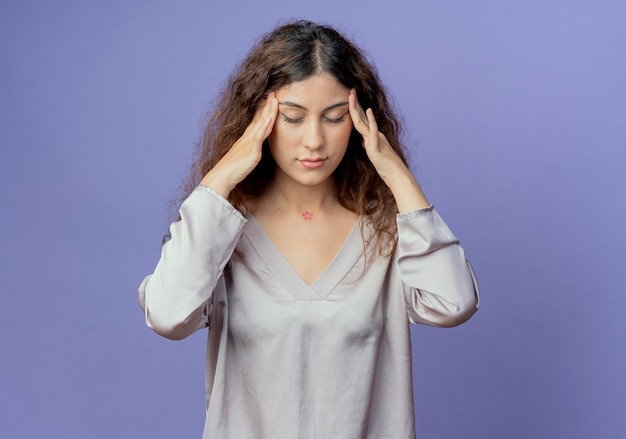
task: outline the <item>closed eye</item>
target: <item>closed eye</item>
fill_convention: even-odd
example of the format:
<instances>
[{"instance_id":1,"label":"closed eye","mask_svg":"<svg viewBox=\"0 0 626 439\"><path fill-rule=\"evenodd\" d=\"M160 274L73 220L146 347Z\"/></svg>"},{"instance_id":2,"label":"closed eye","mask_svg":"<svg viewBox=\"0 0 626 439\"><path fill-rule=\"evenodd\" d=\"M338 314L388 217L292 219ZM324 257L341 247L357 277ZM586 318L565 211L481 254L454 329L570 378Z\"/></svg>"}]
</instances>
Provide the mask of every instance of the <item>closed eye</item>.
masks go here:
<instances>
[{"instance_id":1,"label":"closed eye","mask_svg":"<svg viewBox=\"0 0 626 439\"><path fill-rule=\"evenodd\" d=\"M285 122L293 124L297 124L303 122L305 118L304 117L296 118L291 118L282 112L280 112L280 113L282 117ZM337 118L332 118L326 117L322 118L327 122L334 124L338 124L344 121L346 116L348 112L344 112L341 116Z\"/></svg>"},{"instance_id":2,"label":"closed eye","mask_svg":"<svg viewBox=\"0 0 626 439\"><path fill-rule=\"evenodd\" d=\"M327 122L331 123L336 124L343 122L347 113L348 112L344 112L339 118L330 118L326 117L324 118Z\"/></svg>"},{"instance_id":3,"label":"closed eye","mask_svg":"<svg viewBox=\"0 0 626 439\"><path fill-rule=\"evenodd\" d=\"M286 115L282 112L279 113L282 115L284 121L288 123L296 124L301 122L305 119L303 118L291 118Z\"/></svg>"}]
</instances>

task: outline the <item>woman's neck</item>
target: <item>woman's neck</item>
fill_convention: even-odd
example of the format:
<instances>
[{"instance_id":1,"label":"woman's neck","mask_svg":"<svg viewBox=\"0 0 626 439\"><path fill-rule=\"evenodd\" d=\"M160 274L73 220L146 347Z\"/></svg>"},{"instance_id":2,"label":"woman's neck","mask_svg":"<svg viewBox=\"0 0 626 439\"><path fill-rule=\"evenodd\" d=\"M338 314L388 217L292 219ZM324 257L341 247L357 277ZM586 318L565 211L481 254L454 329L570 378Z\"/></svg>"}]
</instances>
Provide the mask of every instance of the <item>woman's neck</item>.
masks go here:
<instances>
[{"instance_id":1,"label":"woman's neck","mask_svg":"<svg viewBox=\"0 0 626 439\"><path fill-rule=\"evenodd\" d=\"M308 213L319 213L332 211L339 206L336 184L334 179L330 178L321 184L312 186L300 184L291 180L284 179L278 176L270 183L264 194L259 197L255 203L255 210L261 209L266 210L270 210L276 213L304 215L305 217L309 217Z\"/></svg>"}]
</instances>

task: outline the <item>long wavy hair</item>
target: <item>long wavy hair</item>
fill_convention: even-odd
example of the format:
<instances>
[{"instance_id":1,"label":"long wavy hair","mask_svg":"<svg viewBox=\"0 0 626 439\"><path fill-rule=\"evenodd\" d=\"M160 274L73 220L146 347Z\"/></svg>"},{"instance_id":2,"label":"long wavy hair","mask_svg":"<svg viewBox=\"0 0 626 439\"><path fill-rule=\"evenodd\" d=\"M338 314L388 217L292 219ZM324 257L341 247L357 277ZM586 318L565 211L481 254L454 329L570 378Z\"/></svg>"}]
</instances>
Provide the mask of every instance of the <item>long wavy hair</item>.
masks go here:
<instances>
[{"instance_id":1,"label":"long wavy hair","mask_svg":"<svg viewBox=\"0 0 626 439\"><path fill-rule=\"evenodd\" d=\"M199 145L184 189L186 197L241 136L268 94L290 84L323 72L331 74L346 88L355 89L362 108L372 108L380 131L384 134L392 147L406 164L405 154L400 141L402 127L375 69L356 46L332 27L307 21L297 21L280 26L263 36L231 74L214 107ZM386 253L395 241L395 217L397 209L394 197L369 160L363 148L361 135L353 128L345 155L334 173L337 185L337 196L340 203L346 208L365 218L373 233L362 234L377 242L378 253ZM253 199L263 193L272 179L276 165L269 151L268 140L264 142L262 158L256 168L231 191L229 201L240 211L245 212L247 200Z\"/></svg>"}]
</instances>

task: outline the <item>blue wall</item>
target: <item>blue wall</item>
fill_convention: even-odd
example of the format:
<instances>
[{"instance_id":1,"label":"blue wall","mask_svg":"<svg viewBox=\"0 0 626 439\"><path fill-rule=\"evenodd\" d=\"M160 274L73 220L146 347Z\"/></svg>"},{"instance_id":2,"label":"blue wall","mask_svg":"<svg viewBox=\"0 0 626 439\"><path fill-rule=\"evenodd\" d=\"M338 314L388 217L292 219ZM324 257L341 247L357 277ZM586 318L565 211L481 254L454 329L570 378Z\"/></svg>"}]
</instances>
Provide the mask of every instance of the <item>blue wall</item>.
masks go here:
<instances>
[{"instance_id":1,"label":"blue wall","mask_svg":"<svg viewBox=\"0 0 626 439\"><path fill-rule=\"evenodd\" d=\"M456 329L413 328L416 412L421 439L613 438L626 436L625 262L626 74L626 2L617 1L447 1L385 2L376 8L364 2L226 1L215 7L211 1L9 1L0 4L0 321L2 357L0 379L0 436L14 438L152 438L201 437L204 414L204 331L178 343L162 339L145 327L135 297L139 281L154 268L171 212L169 203L184 175L205 114L220 83L259 35L284 19L302 17L329 22L342 28L369 52L406 119L414 169L428 195L461 240L478 273L482 291L482 309L469 323Z\"/></svg>"}]
</instances>

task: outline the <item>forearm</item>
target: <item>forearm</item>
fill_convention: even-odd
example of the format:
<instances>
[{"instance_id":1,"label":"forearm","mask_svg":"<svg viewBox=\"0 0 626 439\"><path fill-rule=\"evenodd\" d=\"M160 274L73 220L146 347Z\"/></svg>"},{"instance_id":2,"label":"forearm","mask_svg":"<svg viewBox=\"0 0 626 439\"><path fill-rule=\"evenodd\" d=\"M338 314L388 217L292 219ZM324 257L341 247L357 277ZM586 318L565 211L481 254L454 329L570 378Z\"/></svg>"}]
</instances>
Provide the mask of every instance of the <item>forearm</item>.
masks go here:
<instances>
[{"instance_id":1,"label":"forearm","mask_svg":"<svg viewBox=\"0 0 626 439\"><path fill-rule=\"evenodd\" d=\"M398 216L398 230L397 265L404 288L405 300L411 321L415 323L425 323L438 326L455 326L470 318L477 310L479 303L477 283L471 267L466 260L465 254L457 239L433 207Z\"/></svg>"},{"instance_id":2,"label":"forearm","mask_svg":"<svg viewBox=\"0 0 626 439\"><path fill-rule=\"evenodd\" d=\"M426 197L416 179L406 167L402 166L393 176L388 178L386 182L393 194L399 213L402 214L429 207L430 203Z\"/></svg>"},{"instance_id":3,"label":"forearm","mask_svg":"<svg viewBox=\"0 0 626 439\"><path fill-rule=\"evenodd\" d=\"M212 189L225 199L228 199L230 193L235 187L237 183L232 180L231 174L227 174L229 178L220 175L219 168L215 169L215 168L208 173L204 176L200 183L200 185L208 187Z\"/></svg>"},{"instance_id":4,"label":"forearm","mask_svg":"<svg viewBox=\"0 0 626 439\"><path fill-rule=\"evenodd\" d=\"M202 313L210 299L218 279L230 257L241 234L245 219L225 200L208 188L198 188L185 200L180 209L181 219L170 227L171 239L163 246L161 257L153 274L144 280L139 290L140 300L143 304L148 325L160 334L170 338L183 338L195 330Z\"/></svg>"}]
</instances>

